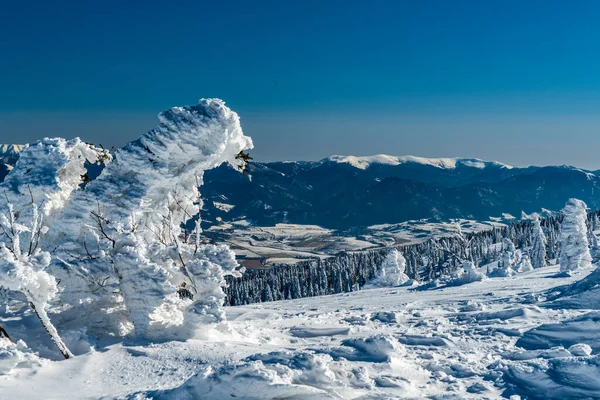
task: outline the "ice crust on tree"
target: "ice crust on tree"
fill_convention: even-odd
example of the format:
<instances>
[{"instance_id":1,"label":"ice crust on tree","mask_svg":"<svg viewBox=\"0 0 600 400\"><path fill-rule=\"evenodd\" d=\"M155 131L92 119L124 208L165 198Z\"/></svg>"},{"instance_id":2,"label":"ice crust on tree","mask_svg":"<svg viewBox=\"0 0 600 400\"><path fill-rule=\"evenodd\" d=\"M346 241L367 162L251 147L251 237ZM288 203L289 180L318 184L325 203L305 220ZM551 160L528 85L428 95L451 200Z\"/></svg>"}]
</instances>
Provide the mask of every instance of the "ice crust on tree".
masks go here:
<instances>
[{"instance_id":1,"label":"ice crust on tree","mask_svg":"<svg viewBox=\"0 0 600 400\"><path fill-rule=\"evenodd\" d=\"M152 330L168 336L167 328L179 328L173 335L188 335L184 328L199 320L211 322L222 320L224 276L240 274L233 252L226 245L205 245L200 243L199 214L202 205L198 188L202 183L203 172L226 162L237 167L244 161L235 158L242 150L252 149L252 140L243 134L238 115L218 99L202 99L196 106L176 107L159 114L160 125L114 153L114 161L100 150L78 140L46 139L24 149L19 160L2 185L16 208L25 210L32 197L40 207L46 223L39 247L45 263L36 263L59 282L57 296L52 300L53 318L62 329L79 329L83 323L89 333L100 336L134 334L141 336L150 335ZM99 176L82 188L86 162L96 163L101 155L106 165Z\"/></svg>"},{"instance_id":2,"label":"ice crust on tree","mask_svg":"<svg viewBox=\"0 0 600 400\"><path fill-rule=\"evenodd\" d=\"M560 257L559 261L561 271L564 272L591 267L592 258L590 253L587 235L588 230L586 223L587 218L586 205L583 201L576 199L570 199L563 209L563 218L560 235Z\"/></svg>"}]
</instances>

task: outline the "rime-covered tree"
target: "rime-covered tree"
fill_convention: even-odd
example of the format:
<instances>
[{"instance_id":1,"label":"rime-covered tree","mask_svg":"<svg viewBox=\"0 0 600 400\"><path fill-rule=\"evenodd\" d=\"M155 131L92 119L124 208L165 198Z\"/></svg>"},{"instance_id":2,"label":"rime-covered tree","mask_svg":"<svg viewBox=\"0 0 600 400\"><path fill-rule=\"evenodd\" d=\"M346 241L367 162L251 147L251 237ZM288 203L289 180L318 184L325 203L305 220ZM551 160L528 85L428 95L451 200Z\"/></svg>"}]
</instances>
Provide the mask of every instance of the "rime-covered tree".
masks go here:
<instances>
[{"instance_id":1,"label":"rime-covered tree","mask_svg":"<svg viewBox=\"0 0 600 400\"><path fill-rule=\"evenodd\" d=\"M499 276L503 277L515 275L516 271L516 265L520 262L521 258L521 253L516 249L512 240L508 238L504 238L502 245L503 246L501 258L498 262L498 267L492 272L491 276Z\"/></svg>"},{"instance_id":2,"label":"rime-covered tree","mask_svg":"<svg viewBox=\"0 0 600 400\"><path fill-rule=\"evenodd\" d=\"M531 240L531 248L529 254L533 268L541 268L547 266L547 259L546 245L547 241L540 222L540 218L538 214L534 214L532 219Z\"/></svg>"},{"instance_id":3,"label":"rime-covered tree","mask_svg":"<svg viewBox=\"0 0 600 400\"><path fill-rule=\"evenodd\" d=\"M72 355L47 314L49 303L57 298L59 293L58 281L51 271L51 263L59 261L51 255L60 247L61 241L50 228L57 214L61 212L73 192L80 190L86 170L86 163L95 164L100 158L109 159L110 155L102 149L97 148L78 139L68 140L58 138L52 139L47 138L24 147L16 164L0 186L3 193L0 199L0 285L9 290L8 296L12 297L10 293L21 292L64 357L69 359Z\"/></svg>"},{"instance_id":4,"label":"rime-covered tree","mask_svg":"<svg viewBox=\"0 0 600 400\"><path fill-rule=\"evenodd\" d=\"M566 204L562 211L563 215L560 236L560 270L564 272L585 268L590 268L592 259L590 252L587 234L588 230L586 225L587 215L586 210L587 206L583 201L571 198Z\"/></svg>"},{"instance_id":5,"label":"rime-covered tree","mask_svg":"<svg viewBox=\"0 0 600 400\"><path fill-rule=\"evenodd\" d=\"M0 245L0 286L16 292L20 292L24 295L45 329L65 359L72 358L73 355L64 342L49 317L46 310L48 304L58 293L57 282L55 278L46 271L51 262L51 254L39 248L41 238L49 229L44 225L42 216L36 203L31 203L32 211L30 221L22 221L19 213L15 211L13 204L9 202L7 206L8 210L6 215L0 215L0 228L6 238Z\"/></svg>"},{"instance_id":6,"label":"rime-covered tree","mask_svg":"<svg viewBox=\"0 0 600 400\"><path fill-rule=\"evenodd\" d=\"M520 260L518 262L515 266L515 270L520 273L527 272L528 272L534 269L531 262L529 255L525 254L521 254ZM520 250L516 250L519 251L520 253Z\"/></svg>"},{"instance_id":7,"label":"rime-covered tree","mask_svg":"<svg viewBox=\"0 0 600 400\"><path fill-rule=\"evenodd\" d=\"M398 286L409 280L409 278L405 273L406 265L406 261L403 255L398 250L394 248L389 253L384 260L379 270L378 276L371 283L376 286Z\"/></svg>"}]
</instances>

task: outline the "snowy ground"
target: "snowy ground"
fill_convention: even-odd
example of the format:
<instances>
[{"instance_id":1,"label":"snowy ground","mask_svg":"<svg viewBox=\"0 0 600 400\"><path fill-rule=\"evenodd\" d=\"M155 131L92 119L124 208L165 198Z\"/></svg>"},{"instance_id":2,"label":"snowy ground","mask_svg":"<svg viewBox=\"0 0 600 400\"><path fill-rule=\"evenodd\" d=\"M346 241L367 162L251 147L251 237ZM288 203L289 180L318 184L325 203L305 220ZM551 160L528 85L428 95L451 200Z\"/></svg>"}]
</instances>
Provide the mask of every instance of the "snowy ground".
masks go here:
<instances>
[{"instance_id":1,"label":"snowy ground","mask_svg":"<svg viewBox=\"0 0 600 400\"><path fill-rule=\"evenodd\" d=\"M600 359L595 355L600 349L600 315L583 310L540 307L541 294L551 288L581 279L585 273L570 277L554 277L558 267L549 267L508 278L497 278L456 287L422 290L406 287L366 290L345 294L227 308L229 322L196 333L198 338L184 342L105 344L67 361L42 361L40 365L15 369L8 376L0 376L0 399L109 399L118 398L141 399L306 398L504 398L517 394L524 398L600 398ZM20 334L34 335L35 326L25 333L15 329L19 322L0 319L17 340ZM536 331L530 331L543 324L548 324Z\"/></svg>"}]
</instances>

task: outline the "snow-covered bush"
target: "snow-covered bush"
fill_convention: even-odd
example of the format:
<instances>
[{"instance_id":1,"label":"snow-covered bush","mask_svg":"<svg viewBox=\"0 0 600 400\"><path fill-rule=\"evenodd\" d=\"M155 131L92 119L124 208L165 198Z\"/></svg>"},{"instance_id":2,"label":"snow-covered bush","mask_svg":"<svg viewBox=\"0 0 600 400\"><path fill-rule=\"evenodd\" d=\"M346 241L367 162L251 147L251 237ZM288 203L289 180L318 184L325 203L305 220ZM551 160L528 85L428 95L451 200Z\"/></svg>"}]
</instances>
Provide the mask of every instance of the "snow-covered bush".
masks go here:
<instances>
[{"instance_id":1,"label":"snow-covered bush","mask_svg":"<svg viewBox=\"0 0 600 400\"><path fill-rule=\"evenodd\" d=\"M72 140L58 139L44 139L24 149L15 167L9 174L0 187L5 193L0 202L0 285L9 291L22 293L65 358L72 356L47 314L48 303L54 299L58 293L57 280L48 271L52 259L51 254L59 245L58 240L49 233L48 221L61 210L73 191L78 189L86 172L85 162L96 162L102 151L77 139Z\"/></svg>"},{"instance_id":2,"label":"snow-covered bush","mask_svg":"<svg viewBox=\"0 0 600 400\"><path fill-rule=\"evenodd\" d=\"M563 219L561 227L560 240L560 271L565 272L585 268L590 268L592 259L589 249L587 234L588 229L586 225L587 215L586 211L587 207L583 201L576 199L570 199L566 204L563 210Z\"/></svg>"},{"instance_id":3,"label":"snow-covered bush","mask_svg":"<svg viewBox=\"0 0 600 400\"><path fill-rule=\"evenodd\" d=\"M502 254L496 269L489 275L499 277L507 277L515 275L517 271L517 265L520 263L522 256L521 252L516 249L514 243L508 238L504 238L502 244Z\"/></svg>"},{"instance_id":4,"label":"snow-covered bush","mask_svg":"<svg viewBox=\"0 0 600 400\"><path fill-rule=\"evenodd\" d=\"M486 278L485 274L481 273L472 261L464 261L462 268L455 271L451 274L449 278L442 281L447 286L458 286L470 283L482 281Z\"/></svg>"},{"instance_id":5,"label":"snow-covered bush","mask_svg":"<svg viewBox=\"0 0 600 400\"><path fill-rule=\"evenodd\" d=\"M409 277L405 273L406 265L406 261L402 254L398 250L394 248L389 253L384 260L381 266L380 265L378 276L370 282L372 285L380 287L389 287L398 286L408 281Z\"/></svg>"},{"instance_id":6,"label":"snow-covered bush","mask_svg":"<svg viewBox=\"0 0 600 400\"><path fill-rule=\"evenodd\" d=\"M22 224L12 204L8 202L8 215L0 215L0 228L4 234L6 242L0 243L0 285L10 290L23 293L31 307L35 312L44 327L65 358L71 358L72 354L64 343L48 316L46 310L47 305L56 295L58 291L56 279L45 271L50 264L51 256L49 252L40 250L39 245L41 236L47 232L47 228L43 224L43 220L40 215L37 204L32 204L32 218L30 226Z\"/></svg>"},{"instance_id":7,"label":"snow-covered bush","mask_svg":"<svg viewBox=\"0 0 600 400\"><path fill-rule=\"evenodd\" d=\"M525 254L521 254L520 260L519 261L515 266L515 270L520 273L527 272L528 272L534 269L530 258L529 255Z\"/></svg>"}]
</instances>

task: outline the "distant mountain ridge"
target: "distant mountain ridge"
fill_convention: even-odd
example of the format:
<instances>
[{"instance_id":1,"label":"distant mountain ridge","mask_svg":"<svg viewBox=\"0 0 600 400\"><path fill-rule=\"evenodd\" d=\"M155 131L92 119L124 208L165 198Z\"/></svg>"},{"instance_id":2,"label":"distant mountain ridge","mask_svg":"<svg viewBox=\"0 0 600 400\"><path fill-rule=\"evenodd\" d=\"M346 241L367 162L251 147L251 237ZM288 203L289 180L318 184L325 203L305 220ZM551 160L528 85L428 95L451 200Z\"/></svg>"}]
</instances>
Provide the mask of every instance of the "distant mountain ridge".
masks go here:
<instances>
[{"instance_id":1,"label":"distant mountain ridge","mask_svg":"<svg viewBox=\"0 0 600 400\"><path fill-rule=\"evenodd\" d=\"M600 207L600 171L589 171L569 166L545 166L514 167L495 161L487 161L474 158L427 158L411 156L342 156L336 155L317 161L251 162L245 175L226 165L206 172L204 178L205 184L201 189L204 200L203 219L208 224L246 219L258 225L266 226L281 223L311 224L336 229L343 229L429 218L444 220L452 218L466 218L484 220L506 213L518 216L523 212L538 212L543 208L558 211L571 196L582 199L593 209ZM18 157L21 146L2 145L0 149L0 179L6 175Z\"/></svg>"},{"instance_id":2,"label":"distant mountain ridge","mask_svg":"<svg viewBox=\"0 0 600 400\"><path fill-rule=\"evenodd\" d=\"M475 158L430 158L411 156L393 156L382 154L371 156L344 156L334 155L320 161L321 162L330 162L347 163L357 168L363 169L367 169L373 164L380 164L398 166L396 165L412 163L432 166L445 169L454 169L460 166L471 167L481 169L489 167L494 167L512 169L512 166L495 161L487 161Z\"/></svg>"},{"instance_id":3,"label":"distant mountain ridge","mask_svg":"<svg viewBox=\"0 0 600 400\"><path fill-rule=\"evenodd\" d=\"M399 157L382 155L369 157L333 156L317 161L251 163L247 175L242 175L226 166L207 172L202 192L205 202L205 218L225 221L246 218L260 225L270 225L281 222L319 225L330 228L342 229L426 218L448 219L453 218L472 218L483 221L506 212L520 217L521 212L538 212L542 209L559 210L570 197L582 198L592 208L600 207L600 177L593 172L569 166L527 167L514 167L498 162L467 158L426 158L410 156ZM222 204L229 204L226 212Z\"/></svg>"}]
</instances>

